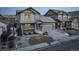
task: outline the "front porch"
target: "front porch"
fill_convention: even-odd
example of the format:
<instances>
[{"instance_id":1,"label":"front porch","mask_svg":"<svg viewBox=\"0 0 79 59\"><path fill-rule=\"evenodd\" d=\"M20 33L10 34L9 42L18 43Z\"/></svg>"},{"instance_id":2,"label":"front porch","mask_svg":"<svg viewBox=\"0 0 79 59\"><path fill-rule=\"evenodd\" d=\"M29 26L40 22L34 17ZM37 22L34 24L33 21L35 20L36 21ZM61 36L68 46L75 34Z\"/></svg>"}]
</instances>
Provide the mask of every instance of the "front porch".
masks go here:
<instances>
[{"instance_id":1,"label":"front porch","mask_svg":"<svg viewBox=\"0 0 79 59\"><path fill-rule=\"evenodd\" d=\"M24 23L26 24L21 24L22 33L23 35L26 34L31 34L35 33L36 30L41 30L42 28L40 25L42 24L30 23Z\"/></svg>"},{"instance_id":2,"label":"front porch","mask_svg":"<svg viewBox=\"0 0 79 59\"><path fill-rule=\"evenodd\" d=\"M59 29L67 30L72 28L71 21L60 21L62 22L57 22L56 24L56 28Z\"/></svg>"}]
</instances>

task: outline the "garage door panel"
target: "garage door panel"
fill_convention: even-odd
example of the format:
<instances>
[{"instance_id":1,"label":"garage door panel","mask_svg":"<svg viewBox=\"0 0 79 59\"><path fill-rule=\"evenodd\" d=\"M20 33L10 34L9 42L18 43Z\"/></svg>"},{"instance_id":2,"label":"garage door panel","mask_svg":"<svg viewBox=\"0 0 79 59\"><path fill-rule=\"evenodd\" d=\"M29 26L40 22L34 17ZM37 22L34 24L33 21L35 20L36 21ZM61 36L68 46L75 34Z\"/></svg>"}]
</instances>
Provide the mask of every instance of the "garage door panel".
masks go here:
<instances>
[{"instance_id":1,"label":"garage door panel","mask_svg":"<svg viewBox=\"0 0 79 59\"><path fill-rule=\"evenodd\" d=\"M47 30L52 30L52 25L43 25L42 30L44 32L49 31Z\"/></svg>"}]
</instances>

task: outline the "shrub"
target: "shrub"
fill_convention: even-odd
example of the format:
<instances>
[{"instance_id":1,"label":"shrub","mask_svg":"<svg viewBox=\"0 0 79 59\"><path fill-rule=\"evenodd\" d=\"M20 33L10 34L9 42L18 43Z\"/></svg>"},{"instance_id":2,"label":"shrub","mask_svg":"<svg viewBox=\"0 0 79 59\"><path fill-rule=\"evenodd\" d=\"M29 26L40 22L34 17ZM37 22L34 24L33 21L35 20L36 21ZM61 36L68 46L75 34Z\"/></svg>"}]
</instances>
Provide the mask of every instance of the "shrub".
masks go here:
<instances>
[{"instance_id":1,"label":"shrub","mask_svg":"<svg viewBox=\"0 0 79 59\"><path fill-rule=\"evenodd\" d=\"M50 42L54 40L50 37L46 36L34 36L29 39L29 43L32 45L41 43L45 42L49 42L50 40Z\"/></svg>"}]
</instances>

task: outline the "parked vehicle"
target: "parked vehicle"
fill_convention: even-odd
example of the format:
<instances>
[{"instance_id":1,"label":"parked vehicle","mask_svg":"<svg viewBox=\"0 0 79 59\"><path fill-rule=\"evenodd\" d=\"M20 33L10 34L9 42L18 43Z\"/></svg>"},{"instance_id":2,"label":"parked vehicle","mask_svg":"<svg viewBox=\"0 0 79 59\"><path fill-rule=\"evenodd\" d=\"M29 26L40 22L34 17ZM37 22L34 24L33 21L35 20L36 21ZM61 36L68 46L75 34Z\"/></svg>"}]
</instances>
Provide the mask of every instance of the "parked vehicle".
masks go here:
<instances>
[{"instance_id":1,"label":"parked vehicle","mask_svg":"<svg viewBox=\"0 0 79 59\"><path fill-rule=\"evenodd\" d=\"M31 34L35 34L35 30L34 29L30 29L28 30L24 30L24 34L26 35Z\"/></svg>"},{"instance_id":2,"label":"parked vehicle","mask_svg":"<svg viewBox=\"0 0 79 59\"><path fill-rule=\"evenodd\" d=\"M43 32L39 30L34 31L38 34L44 35L43 34Z\"/></svg>"}]
</instances>

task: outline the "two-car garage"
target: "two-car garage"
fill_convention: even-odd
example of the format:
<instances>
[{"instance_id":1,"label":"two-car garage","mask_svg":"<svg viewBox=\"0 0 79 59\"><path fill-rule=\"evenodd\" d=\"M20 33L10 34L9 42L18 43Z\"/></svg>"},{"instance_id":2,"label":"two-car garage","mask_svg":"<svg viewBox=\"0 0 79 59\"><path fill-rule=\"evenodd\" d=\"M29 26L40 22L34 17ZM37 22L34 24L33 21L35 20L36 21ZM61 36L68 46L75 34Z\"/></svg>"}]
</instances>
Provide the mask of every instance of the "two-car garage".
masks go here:
<instances>
[{"instance_id":1,"label":"two-car garage","mask_svg":"<svg viewBox=\"0 0 79 59\"><path fill-rule=\"evenodd\" d=\"M42 31L45 32L49 30L51 30L55 29L55 23L56 21L50 17L41 16L41 21L43 22L41 26L42 26Z\"/></svg>"}]
</instances>

